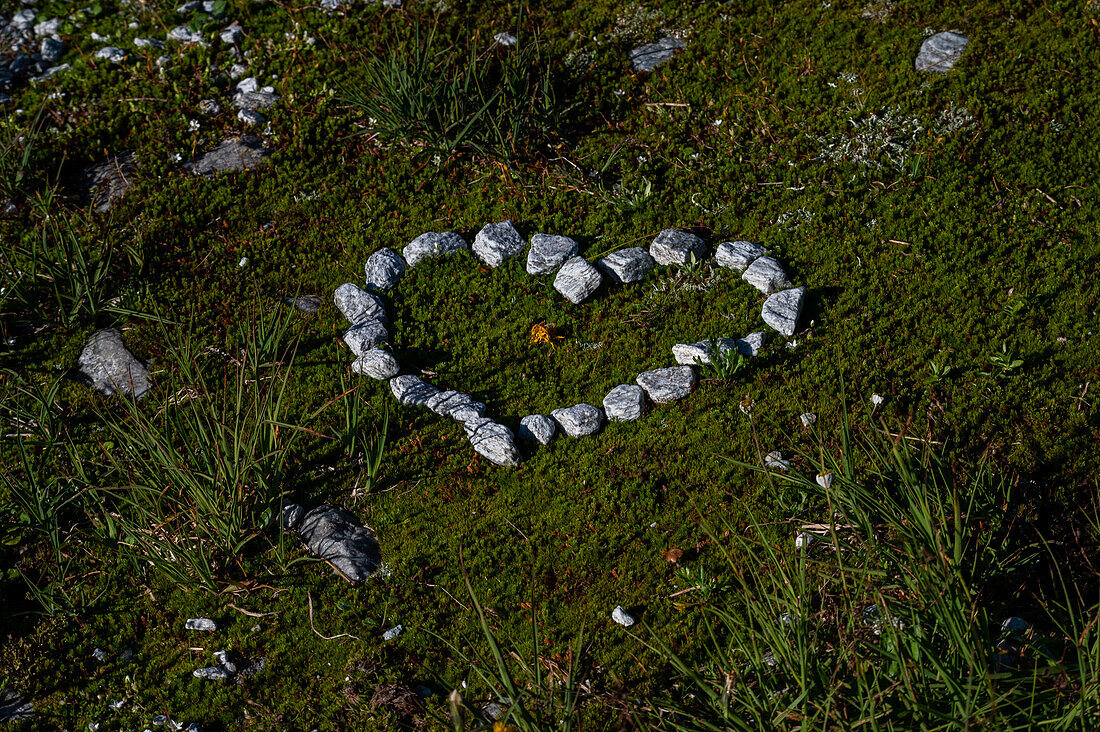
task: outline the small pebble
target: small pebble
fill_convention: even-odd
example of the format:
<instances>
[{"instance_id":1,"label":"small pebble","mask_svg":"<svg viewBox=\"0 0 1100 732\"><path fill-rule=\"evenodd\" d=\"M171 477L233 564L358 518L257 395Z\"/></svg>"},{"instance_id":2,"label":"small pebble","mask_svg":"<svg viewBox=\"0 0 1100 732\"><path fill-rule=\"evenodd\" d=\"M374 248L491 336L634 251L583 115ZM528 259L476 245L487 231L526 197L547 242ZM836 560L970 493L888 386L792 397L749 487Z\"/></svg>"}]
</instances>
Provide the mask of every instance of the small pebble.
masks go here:
<instances>
[{"instance_id":1,"label":"small pebble","mask_svg":"<svg viewBox=\"0 0 1100 732\"><path fill-rule=\"evenodd\" d=\"M800 419L803 427L808 428L816 422L817 415L812 413L804 413L800 415Z\"/></svg>"},{"instance_id":2,"label":"small pebble","mask_svg":"<svg viewBox=\"0 0 1100 732\"><path fill-rule=\"evenodd\" d=\"M186 630L213 632L217 629L216 623L212 619L200 617L201 618L191 618L186 621L185 626Z\"/></svg>"},{"instance_id":3,"label":"small pebble","mask_svg":"<svg viewBox=\"0 0 1100 732\"><path fill-rule=\"evenodd\" d=\"M620 605L615 607L612 613L612 619L617 623L625 627L630 627L635 623L635 619L625 611L623 607Z\"/></svg>"},{"instance_id":4,"label":"small pebble","mask_svg":"<svg viewBox=\"0 0 1100 732\"><path fill-rule=\"evenodd\" d=\"M393 640L401 634L403 630L403 625L398 625L382 633L382 637L384 641L389 641Z\"/></svg>"}]
</instances>

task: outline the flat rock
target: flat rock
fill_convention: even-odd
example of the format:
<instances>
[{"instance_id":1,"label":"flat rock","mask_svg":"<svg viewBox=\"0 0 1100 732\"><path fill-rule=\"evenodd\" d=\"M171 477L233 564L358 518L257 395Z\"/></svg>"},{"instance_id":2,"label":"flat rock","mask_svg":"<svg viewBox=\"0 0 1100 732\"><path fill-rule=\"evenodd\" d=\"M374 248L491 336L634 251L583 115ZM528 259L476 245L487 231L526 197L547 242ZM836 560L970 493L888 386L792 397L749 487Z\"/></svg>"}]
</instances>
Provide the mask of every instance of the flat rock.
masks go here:
<instances>
[{"instance_id":1,"label":"flat rock","mask_svg":"<svg viewBox=\"0 0 1100 732\"><path fill-rule=\"evenodd\" d=\"M765 295L769 295L792 286L780 262L772 257L761 256L749 265L742 274L742 279L755 287Z\"/></svg>"},{"instance_id":2,"label":"flat rock","mask_svg":"<svg viewBox=\"0 0 1100 732\"><path fill-rule=\"evenodd\" d=\"M116 200L120 200L130 188L136 167L133 151L124 151L107 158L85 169L83 173L83 182L88 192L88 196L96 211L102 213L110 210Z\"/></svg>"},{"instance_id":3,"label":"flat rock","mask_svg":"<svg viewBox=\"0 0 1100 732\"><path fill-rule=\"evenodd\" d=\"M115 329L105 329L94 332L85 345L79 358L79 374L94 388L107 395L119 394L140 399L148 392L151 387L147 370L126 348L122 340L121 333Z\"/></svg>"},{"instance_id":4,"label":"flat rock","mask_svg":"<svg viewBox=\"0 0 1100 732\"><path fill-rule=\"evenodd\" d=\"M577 438L593 434L603 426L605 419L603 411L596 407L585 403L580 403L571 407L552 410L551 416L568 436Z\"/></svg>"},{"instance_id":5,"label":"flat rock","mask_svg":"<svg viewBox=\"0 0 1100 732\"><path fill-rule=\"evenodd\" d=\"M665 229L654 239L648 252L659 265L685 265L691 263L693 256L695 261L702 261L707 253L705 241L693 234L675 229Z\"/></svg>"},{"instance_id":6,"label":"flat rock","mask_svg":"<svg viewBox=\"0 0 1100 732\"><path fill-rule=\"evenodd\" d=\"M26 721L34 718L34 702L25 701L23 697L11 687L4 687L0 694L0 723L11 721Z\"/></svg>"},{"instance_id":7,"label":"flat rock","mask_svg":"<svg viewBox=\"0 0 1100 732\"><path fill-rule=\"evenodd\" d=\"M371 530L363 526L351 512L330 504L323 504L306 513L302 519L298 530L300 538L313 555L330 563L351 582L365 581L381 567L381 554L379 545Z\"/></svg>"},{"instance_id":8,"label":"flat rock","mask_svg":"<svg viewBox=\"0 0 1100 732\"><path fill-rule=\"evenodd\" d=\"M620 284L628 284L640 281L646 277L655 265L654 259L641 247L632 247L615 251L597 260L596 265L614 282Z\"/></svg>"},{"instance_id":9,"label":"flat rock","mask_svg":"<svg viewBox=\"0 0 1100 732\"><path fill-rule=\"evenodd\" d=\"M498 267L509 259L517 255L523 250L525 243L509 219L503 222L492 224L486 224L476 235L472 248L474 253L485 263L491 267Z\"/></svg>"},{"instance_id":10,"label":"flat rock","mask_svg":"<svg viewBox=\"0 0 1100 732\"><path fill-rule=\"evenodd\" d=\"M744 272L753 262L767 253L765 248L757 244L745 241L732 241L719 244L716 251L716 261L720 266L732 269L739 272Z\"/></svg>"},{"instance_id":11,"label":"flat rock","mask_svg":"<svg viewBox=\"0 0 1100 732\"><path fill-rule=\"evenodd\" d=\"M578 255L566 260L559 270L554 280L553 287L573 304L580 304L599 288L602 278L600 271Z\"/></svg>"},{"instance_id":12,"label":"flat rock","mask_svg":"<svg viewBox=\"0 0 1100 732\"><path fill-rule=\"evenodd\" d=\"M247 109L240 109L236 116L238 120L250 126L257 126L265 124L267 122L267 118L262 113Z\"/></svg>"},{"instance_id":13,"label":"flat rock","mask_svg":"<svg viewBox=\"0 0 1100 732\"><path fill-rule=\"evenodd\" d=\"M360 356L352 363L352 372L378 380L386 380L398 375L400 367L394 356L390 353L375 347Z\"/></svg>"},{"instance_id":14,"label":"flat rock","mask_svg":"<svg viewBox=\"0 0 1100 732\"><path fill-rule=\"evenodd\" d=\"M764 459L764 464L767 468L785 471L789 469L790 465L790 461L783 458L781 451L772 451L767 454Z\"/></svg>"},{"instance_id":15,"label":"flat rock","mask_svg":"<svg viewBox=\"0 0 1100 732\"><path fill-rule=\"evenodd\" d=\"M198 678L203 678L208 680L221 681L228 679L229 673L226 669L219 667L205 667L193 670L193 675Z\"/></svg>"},{"instance_id":16,"label":"flat rock","mask_svg":"<svg viewBox=\"0 0 1100 732\"><path fill-rule=\"evenodd\" d=\"M695 384L695 371L689 366L681 366L658 369L645 372L638 375L636 382L644 389L651 400L657 403L667 403L688 397Z\"/></svg>"},{"instance_id":17,"label":"flat rock","mask_svg":"<svg viewBox=\"0 0 1100 732\"><path fill-rule=\"evenodd\" d=\"M415 376L407 375L392 378L389 383L394 396L401 404L420 405L426 405L429 399L440 391L437 387Z\"/></svg>"},{"instance_id":18,"label":"flat rock","mask_svg":"<svg viewBox=\"0 0 1100 732\"><path fill-rule=\"evenodd\" d=\"M198 175L208 175L220 172L233 172L252 169L270 157L271 151L260 138L250 135L226 139L212 150L184 166L189 171Z\"/></svg>"},{"instance_id":19,"label":"flat rock","mask_svg":"<svg viewBox=\"0 0 1100 732\"><path fill-rule=\"evenodd\" d=\"M483 417L463 423L468 439L475 452L497 465L507 467L515 467L519 465L521 456L515 444L514 436L510 429L490 419Z\"/></svg>"},{"instance_id":20,"label":"flat rock","mask_svg":"<svg viewBox=\"0 0 1100 732\"><path fill-rule=\"evenodd\" d=\"M487 407L484 403L475 401L468 395L457 391L450 390L439 392L430 397L425 404L429 410L441 416L447 416L463 423L470 422L482 417Z\"/></svg>"},{"instance_id":21,"label":"flat rock","mask_svg":"<svg viewBox=\"0 0 1100 732\"><path fill-rule=\"evenodd\" d=\"M275 105L278 101L278 97L270 87L252 92L240 92L233 97L232 101L233 105L239 109L252 111L269 108Z\"/></svg>"},{"instance_id":22,"label":"flat rock","mask_svg":"<svg viewBox=\"0 0 1100 732\"><path fill-rule=\"evenodd\" d=\"M211 619L202 617L190 618L185 621L185 629L191 631L214 632L218 629L215 621Z\"/></svg>"},{"instance_id":23,"label":"flat rock","mask_svg":"<svg viewBox=\"0 0 1100 732\"><path fill-rule=\"evenodd\" d=\"M388 341L389 333L383 321L377 318L371 318L352 325L343 335L343 339L355 356L361 357L369 351Z\"/></svg>"},{"instance_id":24,"label":"flat rock","mask_svg":"<svg viewBox=\"0 0 1100 732\"><path fill-rule=\"evenodd\" d=\"M746 356L757 356L764 345L766 341L766 334L762 331L758 331L747 335L741 339L737 339L735 343L738 352Z\"/></svg>"},{"instance_id":25,"label":"flat rock","mask_svg":"<svg viewBox=\"0 0 1100 732\"><path fill-rule=\"evenodd\" d=\"M634 70L638 72L649 72L672 59L677 50L681 50L686 47L683 41L670 37L665 37L656 42L637 47L630 51L629 57Z\"/></svg>"},{"instance_id":26,"label":"flat rock","mask_svg":"<svg viewBox=\"0 0 1100 732\"><path fill-rule=\"evenodd\" d=\"M403 257L388 247L384 247L375 251L367 260L364 268L366 283L369 288L384 291L389 290L396 286L404 273L407 265Z\"/></svg>"},{"instance_id":27,"label":"flat rock","mask_svg":"<svg viewBox=\"0 0 1100 732\"><path fill-rule=\"evenodd\" d=\"M711 365L714 354L715 345L720 353L726 353L737 350L737 343L734 339L726 338L720 338L713 341L704 341L688 344L675 344L672 348L672 353L678 364L685 365Z\"/></svg>"},{"instance_id":28,"label":"flat rock","mask_svg":"<svg viewBox=\"0 0 1100 732\"><path fill-rule=\"evenodd\" d=\"M915 61L915 68L919 71L931 71L945 73L951 70L961 56L969 42L967 37L957 33L948 31L936 34L926 39L922 44Z\"/></svg>"},{"instance_id":29,"label":"flat rock","mask_svg":"<svg viewBox=\"0 0 1100 732\"><path fill-rule=\"evenodd\" d=\"M566 236L537 233L531 239L531 246L527 256L526 270L529 275L550 275L568 259L576 255L578 251L577 242Z\"/></svg>"},{"instance_id":30,"label":"flat rock","mask_svg":"<svg viewBox=\"0 0 1100 732\"><path fill-rule=\"evenodd\" d=\"M467 242L458 234L454 232L428 232L419 236L403 249L402 254L408 266L413 267L426 258L433 258L445 256L469 248Z\"/></svg>"},{"instance_id":31,"label":"flat rock","mask_svg":"<svg viewBox=\"0 0 1100 732\"><path fill-rule=\"evenodd\" d=\"M167 35L168 40L176 41L186 45L193 45L208 46L209 44L200 31L193 30L187 25L182 25L171 29Z\"/></svg>"},{"instance_id":32,"label":"flat rock","mask_svg":"<svg viewBox=\"0 0 1100 732\"><path fill-rule=\"evenodd\" d=\"M520 438L536 441L542 445L548 445L557 430L557 425L551 418L544 415L535 414L523 417L520 421L519 434Z\"/></svg>"},{"instance_id":33,"label":"flat rock","mask_svg":"<svg viewBox=\"0 0 1100 732\"><path fill-rule=\"evenodd\" d=\"M789 337L795 333L797 322L802 310L806 291L806 287L799 287L778 292L768 297L762 307L762 317L765 323L782 334Z\"/></svg>"},{"instance_id":34,"label":"flat rock","mask_svg":"<svg viewBox=\"0 0 1100 732\"><path fill-rule=\"evenodd\" d=\"M640 418L643 413L645 405L645 398L644 391L640 386L624 384L615 387L604 397L603 402L604 411L608 419L612 421L632 421Z\"/></svg>"},{"instance_id":35,"label":"flat rock","mask_svg":"<svg viewBox=\"0 0 1100 732\"><path fill-rule=\"evenodd\" d=\"M352 283L345 283L336 289L334 296L334 304L352 326L353 325L372 320L386 321L386 310L380 299L375 295L360 288Z\"/></svg>"}]
</instances>

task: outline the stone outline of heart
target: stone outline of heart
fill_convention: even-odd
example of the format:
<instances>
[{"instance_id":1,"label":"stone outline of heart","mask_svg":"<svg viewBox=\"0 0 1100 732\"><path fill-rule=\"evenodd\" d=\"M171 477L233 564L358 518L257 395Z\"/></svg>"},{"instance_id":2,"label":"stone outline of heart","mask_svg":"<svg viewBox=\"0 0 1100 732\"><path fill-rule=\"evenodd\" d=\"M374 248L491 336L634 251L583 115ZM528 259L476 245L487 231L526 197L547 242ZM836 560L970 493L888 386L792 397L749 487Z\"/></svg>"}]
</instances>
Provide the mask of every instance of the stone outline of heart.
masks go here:
<instances>
[{"instance_id":1,"label":"stone outline of heart","mask_svg":"<svg viewBox=\"0 0 1100 732\"><path fill-rule=\"evenodd\" d=\"M676 229L665 229L651 242L648 252L638 247L621 248L597 260L596 266L577 254L577 243L566 237L536 234L526 243L509 220L485 225L478 233L472 246L455 232L427 232L402 249L403 256L386 247L375 251L364 266L369 289L384 292L396 288L406 269L428 258L437 258L467 249L493 269L527 250L529 274L555 274L554 289L575 304L580 304L603 283L604 276L626 285L643 280L656 264L684 266L697 250L710 251L701 237ZM440 416L450 416L461 423L475 452L497 465L516 468L522 460L511 429L483 416L487 406L458 391L444 391L415 375L401 375L396 357L378 347L389 340L388 321L384 305L373 292L345 282L334 293L334 303L351 325L342 338L356 356L351 370L387 382L399 403L424 405ZM639 373L635 385L625 384L614 387L604 399L604 409L584 403L551 411L550 417L536 413L520 419L520 436L548 445L558 428L575 439L597 432L607 422L607 400L617 393L637 403L637 415L610 417L615 421L631 421L641 416L646 395L653 403L667 403L687 397L695 387L694 366L708 364L712 352L710 342L674 345L672 351L679 365ZM741 271L742 278L767 295L761 314L765 323L788 337L794 334L807 288L790 284L780 263L758 244L738 241L718 243L713 256L719 266ZM614 254L635 250L645 252L641 276L627 281L619 280L605 261ZM532 257L538 237L567 242L566 249L551 256L552 265L531 273ZM759 332L759 345L745 340L719 339L720 350L738 350L753 356L763 344L764 333ZM586 277L587 281L576 301L562 290ZM657 381L665 378L678 381L674 390L663 394Z\"/></svg>"}]
</instances>

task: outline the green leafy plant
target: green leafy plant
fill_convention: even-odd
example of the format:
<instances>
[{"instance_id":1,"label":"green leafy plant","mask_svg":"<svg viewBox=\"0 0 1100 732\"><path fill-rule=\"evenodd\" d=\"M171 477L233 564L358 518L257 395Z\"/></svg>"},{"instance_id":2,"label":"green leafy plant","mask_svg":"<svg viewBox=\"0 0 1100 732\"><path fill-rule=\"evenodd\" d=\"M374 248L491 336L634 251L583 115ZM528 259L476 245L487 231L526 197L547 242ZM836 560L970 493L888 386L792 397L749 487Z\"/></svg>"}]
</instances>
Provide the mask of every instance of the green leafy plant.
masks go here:
<instances>
[{"instance_id":1,"label":"green leafy plant","mask_svg":"<svg viewBox=\"0 0 1100 732\"><path fill-rule=\"evenodd\" d=\"M990 363L994 366L1000 369L1001 374L1007 374L1015 370L1023 365L1023 360L1017 357L1016 351L1008 349L1007 343L1002 342L1002 346L1000 351L995 351L989 358Z\"/></svg>"},{"instance_id":2,"label":"green leafy plant","mask_svg":"<svg viewBox=\"0 0 1100 732\"><path fill-rule=\"evenodd\" d=\"M729 380L747 366L747 361L742 353L735 348L722 348L717 340L710 340L709 344L711 353L709 363L705 364L706 370L716 378L723 381Z\"/></svg>"}]
</instances>

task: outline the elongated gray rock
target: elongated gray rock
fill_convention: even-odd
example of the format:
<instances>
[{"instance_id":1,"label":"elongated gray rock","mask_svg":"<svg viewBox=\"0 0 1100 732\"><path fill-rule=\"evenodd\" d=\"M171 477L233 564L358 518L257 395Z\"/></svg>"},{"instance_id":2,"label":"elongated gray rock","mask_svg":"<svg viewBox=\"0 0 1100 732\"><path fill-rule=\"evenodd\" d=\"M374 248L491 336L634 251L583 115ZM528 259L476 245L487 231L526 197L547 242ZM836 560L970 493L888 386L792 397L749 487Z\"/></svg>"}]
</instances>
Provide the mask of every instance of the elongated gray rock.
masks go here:
<instances>
[{"instance_id":1,"label":"elongated gray rock","mask_svg":"<svg viewBox=\"0 0 1100 732\"><path fill-rule=\"evenodd\" d=\"M598 270L581 257L575 256L566 261L559 270L555 278L553 285L555 289L573 304L580 304L599 288L603 277Z\"/></svg>"},{"instance_id":2,"label":"elongated gray rock","mask_svg":"<svg viewBox=\"0 0 1100 732\"><path fill-rule=\"evenodd\" d=\"M635 71L640 72L649 72L672 59L676 51L684 49L685 45L683 41L670 37L664 37L656 42L637 47L630 51L630 60Z\"/></svg>"},{"instance_id":3,"label":"elongated gray rock","mask_svg":"<svg viewBox=\"0 0 1100 732\"><path fill-rule=\"evenodd\" d=\"M209 680L220 681L226 680L229 676L229 671L220 667L205 667L193 670L193 676Z\"/></svg>"},{"instance_id":4,"label":"elongated gray rock","mask_svg":"<svg viewBox=\"0 0 1100 732\"><path fill-rule=\"evenodd\" d=\"M368 258L364 267L366 283L369 288L382 291L390 290L397 285L407 266L405 260L392 249L385 247L377 250Z\"/></svg>"},{"instance_id":5,"label":"elongated gray rock","mask_svg":"<svg viewBox=\"0 0 1100 732\"><path fill-rule=\"evenodd\" d=\"M530 275L550 275L568 259L576 255L578 251L578 244L572 239L565 236L537 233L531 239L531 244L527 259L526 270Z\"/></svg>"},{"instance_id":6,"label":"elongated gray rock","mask_svg":"<svg viewBox=\"0 0 1100 732\"><path fill-rule=\"evenodd\" d=\"M509 259L519 254L525 246L525 242L516 230L509 219L503 222L492 224L486 224L478 233L472 246L473 252L486 264L494 268L499 266Z\"/></svg>"},{"instance_id":7,"label":"elongated gray rock","mask_svg":"<svg viewBox=\"0 0 1100 732\"><path fill-rule=\"evenodd\" d=\"M392 377L389 383L394 396L401 404L420 405L426 405L429 399L441 391L433 385L415 376L408 375Z\"/></svg>"},{"instance_id":8,"label":"elongated gray rock","mask_svg":"<svg viewBox=\"0 0 1100 732\"><path fill-rule=\"evenodd\" d=\"M766 324L788 337L795 333L798 319L802 311L806 288L798 287L776 293L767 298L762 309L762 318Z\"/></svg>"},{"instance_id":9,"label":"elongated gray rock","mask_svg":"<svg viewBox=\"0 0 1100 732\"><path fill-rule=\"evenodd\" d=\"M404 248L402 252L408 266L413 267L426 258L433 258L445 256L468 248L467 242L458 234L454 232L428 232L419 236Z\"/></svg>"},{"instance_id":10,"label":"elongated gray rock","mask_svg":"<svg viewBox=\"0 0 1100 732\"><path fill-rule=\"evenodd\" d=\"M425 404L429 410L441 416L447 416L463 423L473 421L483 416L486 409L486 404L474 400L468 395L457 391L450 390L439 392L430 397Z\"/></svg>"},{"instance_id":11,"label":"elongated gray rock","mask_svg":"<svg viewBox=\"0 0 1100 732\"><path fill-rule=\"evenodd\" d=\"M365 375L377 380L386 380L398 375L400 368L394 356L388 352L374 347L359 357L352 363L352 371L358 374Z\"/></svg>"},{"instance_id":12,"label":"elongated gray rock","mask_svg":"<svg viewBox=\"0 0 1100 732\"><path fill-rule=\"evenodd\" d=\"M945 73L951 70L962 54L968 44L968 37L950 31L938 33L930 37L923 42L915 61L915 68L919 71L929 71Z\"/></svg>"},{"instance_id":13,"label":"elongated gray rock","mask_svg":"<svg viewBox=\"0 0 1100 732\"><path fill-rule=\"evenodd\" d=\"M359 522L355 515L345 509L329 504L323 504L306 513L302 519L298 530L300 538L313 555L328 562L350 581L357 582L365 581L381 567L381 554L379 545L373 533Z\"/></svg>"},{"instance_id":14,"label":"elongated gray rock","mask_svg":"<svg viewBox=\"0 0 1100 732\"><path fill-rule=\"evenodd\" d=\"M219 172L232 172L252 169L271 156L271 151L259 137L247 135L241 137L227 139L207 153L185 165L185 169L197 175L208 175Z\"/></svg>"},{"instance_id":15,"label":"elongated gray rock","mask_svg":"<svg viewBox=\"0 0 1100 732\"><path fill-rule=\"evenodd\" d=\"M356 357L361 357L371 350L388 341L389 332L382 320L375 318L369 318L353 325L344 333L343 339Z\"/></svg>"},{"instance_id":16,"label":"elongated gray rock","mask_svg":"<svg viewBox=\"0 0 1100 732\"><path fill-rule=\"evenodd\" d=\"M664 229L654 240L651 244L649 252L658 265L687 265L693 260L700 262L706 257L707 251L705 242L693 234L675 229Z\"/></svg>"},{"instance_id":17,"label":"elongated gray rock","mask_svg":"<svg viewBox=\"0 0 1100 732\"><path fill-rule=\"evenodd\" d=\"M385 308L380 299L371 293L364 290L352 283L345 283L336 289L334 296L334 303L337 308L350 324L354 325L371 320L387 321Z\"/></svg>"},{"instance_id":18,"label":"elongated gray rock","mask_svg":"<svg viewBox=\"0 0 1100 732\"><path fill-rule=\"evenodd\" d=\"M593 434L604 425L604 413L598 408L585 403L580 403L571 407L552 410L551 416L561 428L564 433L573 438L577 438Z\"/></svg>"},{"instance_id":19,"label":"elongated gray rock","mask_svg":"<svg viewBox=\"0 0 1100 732\"><path fill-rule=\"evenodd\" d=\"M123 343L121 333L115 329L105 329L93 333L85 345L78 360L79 374L94 388L107 395L119 394L140 399L151 389L148 373L144 365L133 356Z\"/></svg>"},{"instance_id":20,"label":"elongated gray rock","mask_svg":"<svg viewBox=\"0 0 1100 732\"><path fill-rule=\"evenodd\" d=\"M98 49L94 54L94 58L106 61L113 64L119 64L126 60L126 53L123 49L109 46Z\"/></svg>"},{"instance_id":21,"label":"elongated gray rock","mask_svg":"<svg viewBox=\"0 0 1100 732\"><path fill-rule=\"evenodd\" d=\"M170 30L167 35L168 40L180 42L185 45L193 45L208 46L209 43L200 31L194 30L185 25L180 25Z\"/></svg>"},{"instance_id":22,"label":"elongated gray rock","mask_svg":"<svg viewBox=\"0 0 1100 732\"><path fill-rule=\"evenodd\" d=\"M615 251L597 260L596 265L614 282L620 284L628 284L640 281L652 270L655 264L654 260L642 247L632 247Z\"/></svg>"},{"instance_id":23,"label":"elongated gray rock","mask_svg":"<svg viewBox=\"0 0 1100 732\"><path fill-rule=\"evenodd\" d=\"M463 423L468 439L475 452L497 465L505 467L515 467L519 465L521 457L512 433L507 427L487 418L480 418Z\"/></svg>"},{"instance_id":24,"label":"elongated gray rock","mask_svg":"<svg viewBox=\"0 0 1100 732\"><path fill-rule=\"evenodd\" d=\"M714 348L711 341L702 341L691 344L675 344L672 348L672 353L678 364L685 365L710 365L714 356ZM721 338L713 340L713 345L717 347L719 353L726 353L737 350L737 343L734 339L726 338Z\"/></svg>"},{"instance_id":25,"label":"elongated gray rock","mask_svg":"<svg viewBox=\"0 0 1100 732\"><path fill-rule=\"evenodd\" d=\"M736 347L739 353L746 356L757 356L759 352L763 347L766 341L766 334L762 331L758 331L747 335L741 339L736 340Z\"/></svg>"},{"instance_id":26,"label":"elongated gray rock","mask_svg":"<svg viewBox=\"0 0 1100 732\"><path fill-rule=\"evenodd\" d=\"M689 366L679 366L652 370L639 374L636 381L645 391L652 401L663 404L685 398L689 395L695 384L695 371Z\"/></svg>"},{"instance_id":27,"label":"elongated gray rock","mask_svg":"<svg viewBox=\"0 0 1100 732\"><path fill-rule=\"evenodd\" d=\"M771 257L763 256L757 259L744 270L742 277L745 281L754 286L765 295L770 295L782 289L791 287L792 283L790 283L782 266L777 260Z\"/></svg>"},{"instance_id":28,"label":"elongated gray rock","mask_svg":"<svg viewBox=\"0 0 1100 732\"><path fill-rule=\"evenodd\" d=\"M767 253L765 248L757 244L745 241L732 241L719 244L716 251L716 262L721 266L743 273L753 262Z\"/></svg>"},{"instance_id":29,"label":"elongated gray rock","mask_svg":"<svg viewBox=\"0 0 1100 732\"><path fill-rule=\"evenodd\" d=\"M644 411L645 397L643 389L635 385L624 384L615 387L604 397L603 402L604 411L608 419L612 421L632 421L641 417Z\"/></svg>"},{"instance_id":30,"label":"elongated gray rock","mask_svg":"<svg viewBox=\"0 0 1100 732\"><path fill-rule=\"evenodd\" d=\"M547 446L557 431L557 425L549 416L534 414L523 417L520 422L519 433L520 438L536 441Z\"/></svg>"}]
</instances>

